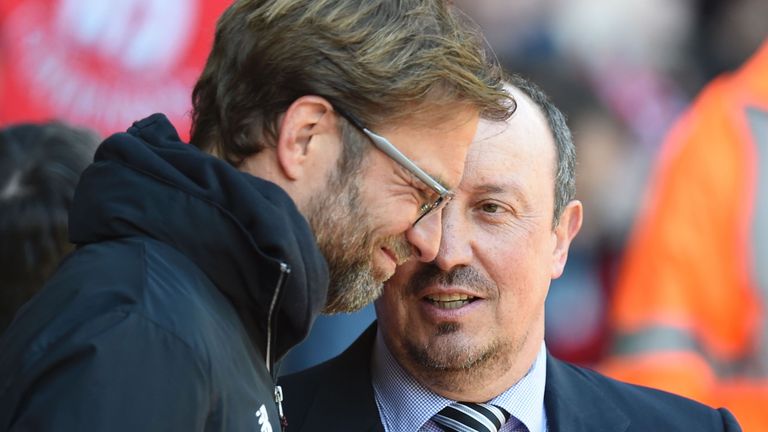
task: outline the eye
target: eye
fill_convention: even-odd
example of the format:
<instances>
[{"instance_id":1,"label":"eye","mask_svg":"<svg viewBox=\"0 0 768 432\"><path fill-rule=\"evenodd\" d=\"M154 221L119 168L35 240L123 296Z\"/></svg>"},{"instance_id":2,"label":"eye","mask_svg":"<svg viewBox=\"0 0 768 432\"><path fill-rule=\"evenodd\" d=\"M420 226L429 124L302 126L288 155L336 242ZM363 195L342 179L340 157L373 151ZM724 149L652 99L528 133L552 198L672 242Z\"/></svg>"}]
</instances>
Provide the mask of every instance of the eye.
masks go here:
<instances>
[{"instance_id":1,"label":"eye","mask_svg":"<svg viewBox=\"0 0 768 432\"><path fill-rule=\"evenodd\" d=\"M416 193L417 198L421 203L419 207L420 214L425 214L429 212L432 208L434 204L438 197L436 193L414 177L415 182L414 180L411 184L414 189Z\"/></svg>"},{"instance_id":2,"label":"eye","mask_svg":"<svg viewBox=\"0 0 768 432\"><path fill-rule=\"evenodd\" d=\"M490 213L497 213L501 211L502 211L501 206L495 203L485 203L481 204L480 208L483 212Z\"/></svg>"}]
</instances>

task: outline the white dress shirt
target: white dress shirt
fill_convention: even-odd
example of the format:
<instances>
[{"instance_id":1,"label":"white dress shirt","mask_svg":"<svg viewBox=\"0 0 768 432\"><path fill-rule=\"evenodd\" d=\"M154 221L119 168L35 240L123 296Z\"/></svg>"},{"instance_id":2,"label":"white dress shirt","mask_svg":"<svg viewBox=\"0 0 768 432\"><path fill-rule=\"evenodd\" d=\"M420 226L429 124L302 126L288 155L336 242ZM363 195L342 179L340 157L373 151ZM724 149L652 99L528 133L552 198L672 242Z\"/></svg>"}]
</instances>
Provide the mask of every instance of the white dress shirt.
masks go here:
<instances>
[{"instance_id":1,"label":"white dress shirt","mask_svg":"<svg viewBox=\"0 0 768 432\"><path fill-rule=\"evenodd\" d=\"M386 346L379 331L375 342L371 368L375 398L385 432L443 432L438 425L429 419L437 413L455 401L439 396L422 385L405 371L394 358ZM529 432L547 432L546 415L544 407L544 394L546 379L546 349L543 341L541 348L532 366L525 376L510 388L488 402L503 408L526 426ZM518 422L510 420L501 428L500 432L512 432L518 430Z\"/></svg>"}]
</instances>

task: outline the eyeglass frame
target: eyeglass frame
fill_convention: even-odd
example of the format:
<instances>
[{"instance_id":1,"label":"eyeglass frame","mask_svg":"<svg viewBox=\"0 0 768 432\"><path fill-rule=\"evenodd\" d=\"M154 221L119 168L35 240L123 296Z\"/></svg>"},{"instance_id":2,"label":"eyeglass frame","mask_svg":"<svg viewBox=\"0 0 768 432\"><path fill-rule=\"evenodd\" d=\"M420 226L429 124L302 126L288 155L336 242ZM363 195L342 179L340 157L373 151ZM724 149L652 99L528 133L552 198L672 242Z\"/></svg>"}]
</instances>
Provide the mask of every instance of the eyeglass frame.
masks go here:
<instances>
[{"instance_id":1,"label":"eyeglass frame","mask_svg":"<svg viewBox=\"0 0 768 432\"><path fill-rule=\"evenodd\" d=\"M454 192L446 188L412 161L406 156L386 138L373 132L365 126L355 117L337 107L333 107L337 112L365 135L367 136L374 146L409 172L438 194L437 199L432 202L422 213L411 226L414 226L427 216L438 210L442 210L455 196Z\"/></svg>"}]
</instances>

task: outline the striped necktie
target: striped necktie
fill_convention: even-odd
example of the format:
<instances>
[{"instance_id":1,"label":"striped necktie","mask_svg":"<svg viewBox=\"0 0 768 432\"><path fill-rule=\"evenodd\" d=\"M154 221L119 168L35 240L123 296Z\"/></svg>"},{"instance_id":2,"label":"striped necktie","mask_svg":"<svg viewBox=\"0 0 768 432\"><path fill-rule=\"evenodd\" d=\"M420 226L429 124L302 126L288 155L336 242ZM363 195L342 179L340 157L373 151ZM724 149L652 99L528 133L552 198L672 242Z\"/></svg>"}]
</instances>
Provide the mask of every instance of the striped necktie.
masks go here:
<instances>
[{"instance_id":1,"label":"striped necktie","mask_svg":"<svg viewBox=\"0 0 768 432\"><path fill-rule=\"evenodd\" d=\"M432 417L432 420L447 432L497 432L504 425L511 415L502 408L491 404L464 403L458 402L450 405L445 408Z\"/></svg>"}]
</instances>

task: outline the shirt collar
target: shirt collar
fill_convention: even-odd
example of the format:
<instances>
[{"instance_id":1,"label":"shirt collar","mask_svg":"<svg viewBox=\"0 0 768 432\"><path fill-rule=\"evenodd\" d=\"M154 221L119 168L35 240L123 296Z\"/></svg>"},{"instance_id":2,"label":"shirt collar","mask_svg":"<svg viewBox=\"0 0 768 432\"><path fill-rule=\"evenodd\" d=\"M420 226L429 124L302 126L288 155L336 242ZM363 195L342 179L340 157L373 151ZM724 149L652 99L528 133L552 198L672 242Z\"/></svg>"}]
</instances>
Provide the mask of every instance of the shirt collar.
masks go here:
<instances>
[{"instance_id":1,"label":"shirt collar","mask_svg":"<svg viewBox=\"0 0 768 432\"><path fill-rule=\"evenodd\" d=\"M371 366L374 391L381 418L387 430L408 430L417 431L438 412L455 401L440 396L423 386L402 368L386 346L379 330L376 338ZM489 402L502 407L519 420L532 432L545 431L546 417L544 411L544 393L546 381L546 349L543 340L542 345L532 366L522 379Z\"/></svg>"}]
</instances>

